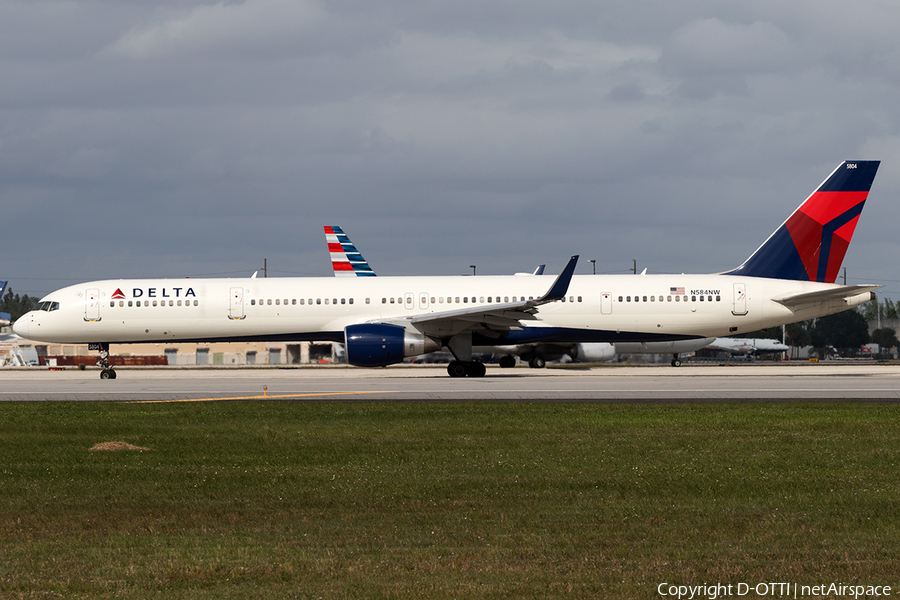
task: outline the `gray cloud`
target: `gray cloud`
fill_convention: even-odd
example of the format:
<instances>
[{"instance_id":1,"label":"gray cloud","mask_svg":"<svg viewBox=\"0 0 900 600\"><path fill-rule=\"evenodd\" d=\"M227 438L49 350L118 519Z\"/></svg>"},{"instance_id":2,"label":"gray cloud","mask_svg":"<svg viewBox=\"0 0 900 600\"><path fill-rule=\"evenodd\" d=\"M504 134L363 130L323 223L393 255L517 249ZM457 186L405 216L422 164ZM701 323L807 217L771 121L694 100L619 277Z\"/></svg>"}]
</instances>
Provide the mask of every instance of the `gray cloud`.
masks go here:
<instances>
[{"instance_id":1,"label":"gray cloud","mask_svg":"<svg viewBox=\"0 0 900 600\"><path fill-rule=\"evenodd\" d=\"M597 259L598 271L624 271L634 259L654 272L713 272L733 267L753 251L842 159L884 160L845 263L852 280L892 280L896 210L890 199L900 187L896 32L900 8L886 3L784 2L563 2L389 2L381 3L250 0L212 3L37 2L0 5L0 185L5 247L14 249L1 270L17 290L41 293L64 283L105 277L172 276L252 272L267 257L274 272L329 275L321 225L341 224L383 274L465 273L476 262L480 273L512 273L545 263L556 269L572 253Z\"/></svg>"}]
</instances>

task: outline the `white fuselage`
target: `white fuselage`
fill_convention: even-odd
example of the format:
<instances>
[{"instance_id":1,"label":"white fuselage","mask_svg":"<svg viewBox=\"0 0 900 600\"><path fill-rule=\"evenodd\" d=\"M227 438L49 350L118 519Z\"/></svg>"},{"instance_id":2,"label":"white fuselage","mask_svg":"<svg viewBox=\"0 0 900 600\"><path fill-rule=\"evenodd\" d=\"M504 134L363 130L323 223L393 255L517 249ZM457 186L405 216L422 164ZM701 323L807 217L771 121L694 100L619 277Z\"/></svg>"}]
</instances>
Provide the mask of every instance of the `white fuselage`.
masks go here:
<instances>
[{"instance_id":1,"label":"white fuselage","mask_svg":"<svg viewBox=\"0 0 900 600\"><path fill-rule=\"evenodd\" d=\"M95 281L59 289L42 299L42 309L29 312L15 323L15 332L31 340L64 343L130 343L172 341L251 340L342 340L345 326L369 322L399 322L415 316L540 297L553 284L554 276L430 276L422 277L117 280ZM868 292L846 299L834 299L787 307L773 300L784 296L842 287L834 284L720 275L574 275L563 300L541 306L534 321L522 321L522 329L490 343L505 344L538 341L608 342L653 341L731 335L834 313L870 300Z\"/></svg>"}]
</instances>

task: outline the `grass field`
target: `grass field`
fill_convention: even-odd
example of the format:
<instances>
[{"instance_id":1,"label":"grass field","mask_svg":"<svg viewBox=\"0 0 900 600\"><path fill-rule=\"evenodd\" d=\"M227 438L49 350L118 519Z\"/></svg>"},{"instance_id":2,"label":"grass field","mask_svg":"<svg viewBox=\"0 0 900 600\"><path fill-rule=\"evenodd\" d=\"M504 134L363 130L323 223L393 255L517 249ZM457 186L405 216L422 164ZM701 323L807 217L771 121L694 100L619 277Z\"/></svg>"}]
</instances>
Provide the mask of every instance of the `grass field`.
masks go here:
<instances>
[{"instance_id":1,"label":"grass field","mask_svg":"<svg viewBox=\"0 0 900 600\"><path fill-rule=\"evenodd\" d=\"M191 404L21 403L0 405L0 598L658 598L657 585L783 581L809 585L842 582L900 587L900 408L891 405L829 404L606 405L483 403L270 403ZM149 451L89 451L94 444L122 440Z\"/></svg>"}]
</instances>

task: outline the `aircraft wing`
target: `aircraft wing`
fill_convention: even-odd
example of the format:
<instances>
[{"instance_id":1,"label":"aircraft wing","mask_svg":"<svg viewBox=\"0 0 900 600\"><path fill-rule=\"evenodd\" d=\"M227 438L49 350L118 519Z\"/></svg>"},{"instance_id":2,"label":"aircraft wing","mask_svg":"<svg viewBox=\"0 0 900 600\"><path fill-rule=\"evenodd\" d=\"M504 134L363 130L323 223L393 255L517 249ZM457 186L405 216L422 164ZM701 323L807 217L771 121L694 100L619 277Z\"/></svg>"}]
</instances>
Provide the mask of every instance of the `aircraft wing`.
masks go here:
<instances>
[{"instance_id":1,"label":"aircraft wing","mask_svg":"<svg viewBox=\"0 0 900 600\"><path fill-rule=\"evenodd\" d=\"M571 258L546 294L537 299L489 305L420 315L411 319L411 324L425 335L435 337L450 337L467 330L474 330L487 335L500 336L512 330L522 329L521 322L538 320L536 316L541 305L560 300L565 296L578 259L577 255Z\"/></svg>"},{"instance_id":2,"label":"aircraft wing","mask_svg":"<svg viewBox=\"0 0 900 600\"><path fill-rule=\"evenodd\" d=\"M828 289L802 293L778 298L772 300L790 308L798 305L810 303L818 303L834 299L846 299L884 287L877 285L857 285L853 286L842 286Z\"/></svg>"}]
</instances>

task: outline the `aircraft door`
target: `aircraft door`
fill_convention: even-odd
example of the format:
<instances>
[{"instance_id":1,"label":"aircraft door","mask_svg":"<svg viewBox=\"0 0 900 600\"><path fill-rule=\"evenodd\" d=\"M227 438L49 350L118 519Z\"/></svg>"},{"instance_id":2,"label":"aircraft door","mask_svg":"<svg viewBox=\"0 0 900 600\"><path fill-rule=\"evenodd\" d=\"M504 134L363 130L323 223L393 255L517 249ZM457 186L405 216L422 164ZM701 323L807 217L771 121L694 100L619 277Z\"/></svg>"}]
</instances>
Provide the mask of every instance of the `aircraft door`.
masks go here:
<instances>
[{"instance_id":1,"label":"aircraft door","mask_svg":"<svg viewBox=\"0 0 900 600\"><path fill-rule=\"evenodd\" d=\"M428 309L429 303L429 298L428 294L424 293L419 293L419 308L424 310Z\"/></svg>"},{"instance_id":2,"label":"aircraft door","mask_svg":"<svg viewBox=\"0 0 900 600\"><path fill-rule=\"evenodd\" d=\"M601 314L606 315L611 314L612 310L612 298L611 293L607 292L603 292L601 295L601 300L600 304Z\"/></svg>"},{"instance_id":3,"label":"aircraft door","mask_svg":"<svg viewBox=\"0 0 900 600\"><path fill-rule=\"evenodd\" d=\"M98 289L87 289L85 296L85 306L84 321L100 321L100 294Z\"/></svg>"},{"instance_id":4,"label":"aircraft door","mask_svg":"<svg viewBox=\"0 0 900 600\"><path fill-rule=\"evenodd\" d=\"M404 297L404 305L407 310L412 310L415 308L414 301L414 293L406 293Z\"/></svg>"},{"instance_id":5,"label":"aircraft door","mask_svg":"<svg viewBox=\"0 0 900 600\"><path fill-rule=\"evenodd\" d=\"M240 287L234 287L230 289L229 314L229 319L234 320L242 320L245 318L243 297L245 291Z\"/></svg>"},{"instance_id":6,"label":"aircraft door","mask_svg":"<svg viewBox=\"0 0 900 600\"><path fill-rule=\"evenodd\" d=\"M734 316L742 316L748 314L746 290L746 285L743 283L734 283L733 309L732 312Z\"/></svg>"}]
</instances>

